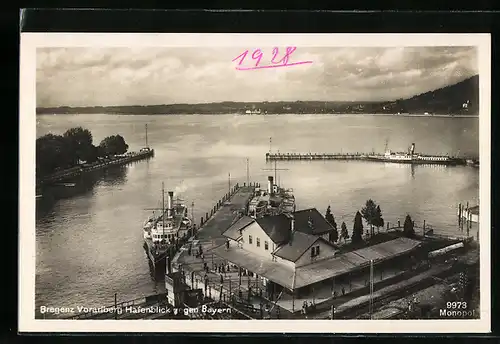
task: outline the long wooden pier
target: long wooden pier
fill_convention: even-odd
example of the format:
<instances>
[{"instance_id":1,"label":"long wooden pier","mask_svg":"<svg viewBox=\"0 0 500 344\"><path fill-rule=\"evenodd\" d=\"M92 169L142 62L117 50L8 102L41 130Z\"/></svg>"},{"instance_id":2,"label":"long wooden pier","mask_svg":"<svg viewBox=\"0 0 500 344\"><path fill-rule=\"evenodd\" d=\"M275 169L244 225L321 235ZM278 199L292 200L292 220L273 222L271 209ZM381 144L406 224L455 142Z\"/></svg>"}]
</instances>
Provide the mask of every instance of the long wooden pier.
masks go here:
<instances>
[{"instance_id":1,"label":"long wooden pier","mask_svg":"<svg viewBox=\"0 0 500 344\"><path fill-rule=\"evenodd\" d=\"M150 158L154 156L154 149L146 149L139 152L132 152L125 156L113 158L110 158L102 162L98 162L91 164L87 164L80 166L75 167L55 173L45 177L39 179L37 182L38 185L50 184L60 182L69 178L73 178L86 173L97 170L103 170L109 167L114 166L124 165L128 163L145 159Z\"/></svg>"},{"instance_id":2,"label":"long wooden pier","mask_svg":"<svg viewBox=\"0 0 500 344\"><path fill-rule=\"evenodd\" d=\"M376 153L368 153L356 152L354 153L266 153L266 161L285 161L308 160L359 160L364 161L387 162L392 162L386 160L384 154ZM449 157L453 164L460 165L464 165L469 164L473 165L478 164L478 157ZM447 164L449 161L415 160L409 160L407 163L430 164ZM393 161L397 163L406 163L405 161Z\"/></svg>"},{"instance_id":3,"label":"long wooden pier","mask_svg":"<svg viewBox=\"0 0 500 344\"><path fill-rule=\"evenodd\" d=\"M377 154L361 153L355 152L357 153L266 153L266 160L367 160L371 157L378 157L382 158L384 156L381 154Z\"/></svg>"}]
</instances>

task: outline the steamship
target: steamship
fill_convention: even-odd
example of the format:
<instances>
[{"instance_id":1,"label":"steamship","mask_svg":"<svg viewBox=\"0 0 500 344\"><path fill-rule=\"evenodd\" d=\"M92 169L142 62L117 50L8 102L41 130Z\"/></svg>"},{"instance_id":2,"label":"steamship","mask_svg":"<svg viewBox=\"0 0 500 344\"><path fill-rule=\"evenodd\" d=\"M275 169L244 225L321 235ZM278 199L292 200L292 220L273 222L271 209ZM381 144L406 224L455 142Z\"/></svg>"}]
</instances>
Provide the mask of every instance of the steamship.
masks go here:
<instances>
[{"instance_id":1,"label":"steamship","mask_svg":"<svg viewBox=\"0 0 500 344\"><path fill-rule=\"evenodd\" d=\"M432 155L428 155L420 154L415 152L415 143L412 143L407 152L393 152L387 149L387 147L384 155L378 155L370 156L369 159L378 161L396 163L424 164L434 164L451 165L455 165L464 164L464 160L447 156Z\"/></svg>"},{"instance_id":2,"label":"steamship","mask_svg":"<svg viewBox=\"0 0 500 344\"><path fill-rule=\"evenodd\" d=\"M256 188L252 199L250 200L248 208L248 216L254 218L259 218L270 215L277 215L283 213L292 213L296 210L295 199L293 193L293 189L286 189L281 187L274 183L274 178L269 175L266 189Z\"/></svg>"},{"instance_id":3,"label":"steamship","mask_svg":"<svg viewBox=\"0 0 500 344\"><path fill-rule=\"evenodd\" d=\"M165 195L164 186L162 182L162 207L158 209L154 209L153 215L146 220L143 226L144 247L153 267L166 262L166 258L169 254L173 254L178 240L183 238L189 235L192 228L192 221L188 216L188 208L178 199L174 201L173 197L174 195L172 191L168 191L167 204L165 206ZM160 214L155 213L156 210L160 210Z\"/></svg>"}]
</instances>

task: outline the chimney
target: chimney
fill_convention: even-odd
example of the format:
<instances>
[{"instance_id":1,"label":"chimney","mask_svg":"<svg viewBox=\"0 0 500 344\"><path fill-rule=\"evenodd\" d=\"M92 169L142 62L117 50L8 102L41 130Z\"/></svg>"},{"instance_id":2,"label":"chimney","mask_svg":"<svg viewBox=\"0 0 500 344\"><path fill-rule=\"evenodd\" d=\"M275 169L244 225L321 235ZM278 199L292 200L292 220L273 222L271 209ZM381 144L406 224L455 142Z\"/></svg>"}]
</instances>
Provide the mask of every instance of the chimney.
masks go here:
<instances>
[{"instance_id":1,"label":"chimney","mask_svg":"<svg viewBox=\"0 0 500 344\"><path fill-rule=\"evenodd\" d=\"M410 153L413 155L415 151L415 143L412 143L410 150Z\"/></svg>"},{"instance_id":2,"label":"chimney","mask_svg":"<svg viewBox=\"0 0 500 344\"><path fill-rule=\"evenodd\" d=\"M293 216L291 217L290 218L290 234L289 245L292 245L293 238L295 231L295 221Z\"/></svg>"},{"instance_id":3,"label":"chimney","mask_svg":"<svg viewBox=\"0 0 500 344\"><path fill-rule=\"evenodd\" d=\"M166 273L167 275L171 275L172 271L171 266L171 261L169 256L167 254L166 259Z\"/></svg>"},{"instance_id":4,"label":"chimney","mask_svg":"<svg viewBox=\"0 0 500 344\"><path fill-rule=\"evenodd\" d=\"M173 198L173 192L171 191L168 192L167 209L167 217L171 217L172 216Z\"/></svg>"},{"instance_id":5,"label":"chimney","mask_svg":"<svg viewBox=\"0 0 500 344\"><path fill-rule=\"evenodd\" d=\"M274 177L270 176L268 178L268 190L267 190L269 194L273 194L273 178Z\"/></svg>"}]
</instances>

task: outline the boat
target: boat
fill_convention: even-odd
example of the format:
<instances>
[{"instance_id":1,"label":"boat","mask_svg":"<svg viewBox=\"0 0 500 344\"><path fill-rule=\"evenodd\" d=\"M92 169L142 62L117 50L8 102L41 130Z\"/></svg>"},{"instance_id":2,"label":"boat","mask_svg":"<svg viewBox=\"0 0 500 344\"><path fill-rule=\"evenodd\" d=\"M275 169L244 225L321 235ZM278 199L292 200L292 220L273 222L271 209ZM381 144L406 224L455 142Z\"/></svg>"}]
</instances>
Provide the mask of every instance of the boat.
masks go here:
<instances>
[{"instance_id":1,"label":"boat","mask_svg":"<svg viewBox=\"0 0 500 344\"><path fill-rule=\"evenodd\" d=\"M274 215L292 213L295 211L296 207L295 202L295 198L293 193L293 189L289 189L283 188L274 183L274 178L269 175L267 189L256 188L253 196L249 203L247 216L254 218L259 218L270 215Z\"/></svg>"},{"instance_id":2,"label":"boat","mask_svg":"<svg viewBox=\"0 0 500 344\"><path fill-rule=\"evenodd\" d=\"M247 114L256 114L258 115L262 113L260 109L255 109L257 110L247 110L246 109L245 114L249 115Z\"/></svg>"},{"instance_id":3,"label":"boat","mask_svg":"<svg viewBox=\"0 0 500 344\"><path fill-rule=\"evenodd\" d=\"M154 210L160 210L160 214L155 213L146 220L143 225L143 230L144 246L147 252L149 258L154 267L161 263L165 263L167 256L172 255L178 242L190 235L193 227L192 219L188 215L188 209L178 197L175 201L173 191L168 191L167 205L165 205L165 194L164 185L162 182L162 207Z\"/></svg>"},{"instance_id":4,"label":"boat","mask_svg":"<svg viewBox=\"0 0 500 344\"><path fill-rule=\"evenodd\" d=\"M415 143L412 143L410 147L407 152L393 152L386 147L385 155L374 155L367 157L372 160L395 163L423 164L431 164L454 165L461 165L466 163L463 159L451 157L447 155L446 156L434 155L426 155L415 152Z\"/></svg>"}]
</instances>

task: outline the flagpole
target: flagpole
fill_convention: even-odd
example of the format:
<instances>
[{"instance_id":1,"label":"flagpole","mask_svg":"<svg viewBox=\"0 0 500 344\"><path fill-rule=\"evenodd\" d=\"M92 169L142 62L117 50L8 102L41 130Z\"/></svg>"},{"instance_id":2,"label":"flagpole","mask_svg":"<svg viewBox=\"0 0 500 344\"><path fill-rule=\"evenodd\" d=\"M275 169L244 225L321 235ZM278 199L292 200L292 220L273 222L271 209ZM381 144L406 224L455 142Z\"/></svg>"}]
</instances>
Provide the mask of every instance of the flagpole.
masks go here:
<instances>
[{"instance_id":1,"label":"flagpole","mask_svg":"<svg viewBox=\"0 0 500 344\"><path fill-rule=\"evenodd\" d=\"M370 319L372 319L373 309L373 277L374 279L373 272L373 260L370 260L370 294L369 311Z\"/></svg>"},{"instance_id":2,"label":"flagpole","mask_svg":"<svg viewBox=\"0 0 500 344\"><path fill-rule=\"evenodd\" d=\"M294 312L295 300L295 290L296 274L296 270L294 269L292 284L292 313Z\"/></svg>"}]
</instances>

